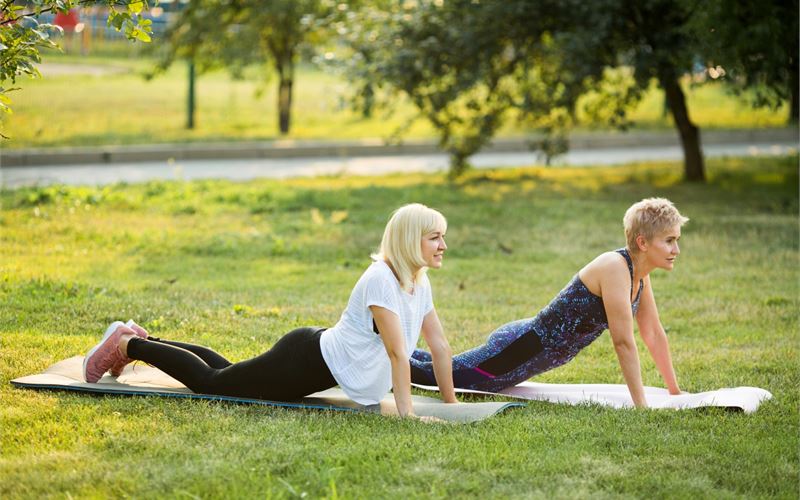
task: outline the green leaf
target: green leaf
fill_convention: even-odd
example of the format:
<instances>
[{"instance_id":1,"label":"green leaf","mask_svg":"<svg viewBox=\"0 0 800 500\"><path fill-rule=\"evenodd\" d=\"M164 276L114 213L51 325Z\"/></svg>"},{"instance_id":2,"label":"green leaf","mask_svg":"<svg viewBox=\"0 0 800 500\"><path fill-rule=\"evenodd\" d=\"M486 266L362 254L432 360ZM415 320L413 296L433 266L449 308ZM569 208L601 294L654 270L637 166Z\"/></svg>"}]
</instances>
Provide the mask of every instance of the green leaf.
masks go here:
<instances>
[{"instance_id":1,"label":"green leaf","mask_svg":"<svg viewBox=\"0 0 800 500\"><path fill-rule=\"evenodd\" d=\"M135 38L143 42L150 42L151 38L149 34L142 30L141 30L136 29L134 33Z\"/></svg>"},{"instance_id":2,"label":"green leaf","mask_svg":"<svg viewBox=\"0 0 800 500\"><path fill-rule=\"evenodd\" d=\"M113 27L119 31L122 29L123 25L128 18L130 17L126 14L114 13L113 11L109 13L107 24Z\"/></svg>"},{"instance_id":3,"label":"green leaf","mask_svg":"<svg viewBox=\"0 0 800 500\"><path fill-rule=\"evenodd\" d=\"M128 4L127 7L128 12L132 13L137 15L141 13L144 7L144 2L142 1L135 1Z\"/></svg>"}]
</instances>

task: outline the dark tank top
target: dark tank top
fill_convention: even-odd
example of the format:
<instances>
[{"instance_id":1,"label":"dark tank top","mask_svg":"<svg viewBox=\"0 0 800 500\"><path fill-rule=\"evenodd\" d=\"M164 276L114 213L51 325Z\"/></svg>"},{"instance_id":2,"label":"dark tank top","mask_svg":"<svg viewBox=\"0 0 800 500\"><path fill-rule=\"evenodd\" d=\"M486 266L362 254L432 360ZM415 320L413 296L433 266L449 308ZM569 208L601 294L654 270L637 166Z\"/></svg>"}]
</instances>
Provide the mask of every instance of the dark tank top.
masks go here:
<instances>
[{"instance_id":1,"label":"dark tank top","mask_svg":"<svg viewBox=\"0 0 800 500\"><path fill-rule=\"evenodd\" d=\"M576 274L572 279L550 303L533 318L532 327L539 337L544 349L563 351L564 356L571 358L601 335L604 330L609 327L602 298L592 293ZM626 248L615 250L626 259L631 278L631 295L633 292L633 262ZM634 316L638 309L643 283L641 279L636 296L632 303L632 312Z\"/></svg>"}]
</instances>

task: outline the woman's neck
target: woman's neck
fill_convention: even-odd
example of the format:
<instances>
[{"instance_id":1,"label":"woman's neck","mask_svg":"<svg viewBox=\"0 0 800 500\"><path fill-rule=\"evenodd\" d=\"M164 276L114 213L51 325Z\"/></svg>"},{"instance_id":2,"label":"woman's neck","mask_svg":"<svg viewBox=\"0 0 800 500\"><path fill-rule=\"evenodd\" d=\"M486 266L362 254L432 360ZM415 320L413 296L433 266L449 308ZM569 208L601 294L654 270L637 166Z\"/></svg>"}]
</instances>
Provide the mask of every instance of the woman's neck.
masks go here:
<instances>
[{"instance_id":1,"label":"woman's neck","mask_svg":"<svg viewBox=\"0 0 800 500\"><path fill-rule=\"evenodd\" d=\"M402 288L404 288L401 280L398 273L393 264L389 260L384 258L383 261L390 269L398 282ZM410 292L413 292L415 281L414 281L417 274L421 268L412 269L412 280L410 284L410 290L406 290Z\"/></svg>"},{"instance_id":2,"label":"woman's neck","mask_svg":"<svg viewBox=\"0 0 800 500\"><path fill-rule=\"evenodd\" d=\"M648 276L650 272L655 268L647 262L646 255L640 252L636 252L638 253L631 255L632 259L633 267L633 278L635 283L637 283L641 280Z\"/></svg>"}]
</instances>

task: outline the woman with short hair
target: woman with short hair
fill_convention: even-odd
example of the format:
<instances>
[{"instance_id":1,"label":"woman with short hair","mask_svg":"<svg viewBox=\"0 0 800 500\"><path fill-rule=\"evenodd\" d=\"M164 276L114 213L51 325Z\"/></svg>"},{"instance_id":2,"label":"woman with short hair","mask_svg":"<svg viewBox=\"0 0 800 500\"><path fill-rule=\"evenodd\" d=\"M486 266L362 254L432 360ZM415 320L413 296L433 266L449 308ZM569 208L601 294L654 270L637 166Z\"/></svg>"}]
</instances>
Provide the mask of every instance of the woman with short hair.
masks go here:
<instances>
[{"instance_id":1,"label":"woman with short hair","mask_svg":"<svg viewBox=\"0 0 800 500\"><path fill-rule=\"evenodd\" d=\"M609 328L622 373L636 407L646 406L638 353L633 333L635 317L642 337L671 395L680 393L672 362L667 336L660 321L649 275L655 268L671 271L680 252L678 243L682 226L689 220L682 216L670 201L662 198L649 198L634 204L626 212L623 221L627 247L602 254L582 268L556 297L537 316L505 324L493 332L482 345L453 357L453 376L455 387L492 392L498 392L572 360L581 351ZM435 385L430 357L426 352L417 350L412 356L412 382L423 385Z\"/></svg>"}]
</instances>

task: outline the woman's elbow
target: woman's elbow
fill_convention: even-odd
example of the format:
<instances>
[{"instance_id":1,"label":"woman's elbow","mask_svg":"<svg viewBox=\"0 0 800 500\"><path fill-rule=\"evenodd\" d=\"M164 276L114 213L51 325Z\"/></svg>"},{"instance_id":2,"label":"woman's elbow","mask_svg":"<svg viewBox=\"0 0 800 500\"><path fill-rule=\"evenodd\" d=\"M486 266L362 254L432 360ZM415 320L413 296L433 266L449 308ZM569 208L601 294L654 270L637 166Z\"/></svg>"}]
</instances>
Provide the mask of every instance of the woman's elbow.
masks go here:
<instances>
[{"instance_id":1,"label":"woman's elbow","mask_svg":"<svg viewBox=\"0 0 800 500\"><path fill-rule=\"evenodd\" d=\"M625 353L637 350L634 340L630 338L616 338L612 340L613 346L617 353Z\"/></svg>"},{"instance_id":2,"label":"woman's elbow","mask_svg":"<svg viewBox=\"0 0 800 500\"><path fill-rule=\"evenodd\" d=\"M409 357L406 353L404 349L386 349L387 355L392 365L403 363L408 363Z\"/></svg>"}]
</instances>

